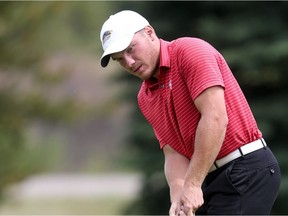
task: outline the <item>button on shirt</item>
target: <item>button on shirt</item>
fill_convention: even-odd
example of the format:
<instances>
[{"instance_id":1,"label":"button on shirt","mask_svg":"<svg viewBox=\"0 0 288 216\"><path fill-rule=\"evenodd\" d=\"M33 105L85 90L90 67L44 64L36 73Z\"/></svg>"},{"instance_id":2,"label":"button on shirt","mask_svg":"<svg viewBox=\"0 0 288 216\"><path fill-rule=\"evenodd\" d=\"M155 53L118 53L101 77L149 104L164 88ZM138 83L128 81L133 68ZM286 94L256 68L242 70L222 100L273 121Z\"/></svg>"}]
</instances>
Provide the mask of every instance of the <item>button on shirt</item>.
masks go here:
<instances>
[{"instance_id":1,"label":"button on shirt","mask_svg":"<svg viewBox=\"0 0 288 216\"><path fill-rule=\"evenodd\" d=\"M253 141L262 137L252 113L244 96L239 86L222 55L213 47L209 43L197 38L180 38L170 42L160 39L160 59L158 80L152 78L143 82L138 95L138 102L140 110L148 121L152 126L161 148L168 144L177 151L188 158L192 157L194 149L195 135L196 129L201 115L194 104L194 100L206 89L213 86L220 86L224 88L226 107L229 122L226 131L225 139L217 159L224 156L245 144Z\"/></svg>"}]
</instances>

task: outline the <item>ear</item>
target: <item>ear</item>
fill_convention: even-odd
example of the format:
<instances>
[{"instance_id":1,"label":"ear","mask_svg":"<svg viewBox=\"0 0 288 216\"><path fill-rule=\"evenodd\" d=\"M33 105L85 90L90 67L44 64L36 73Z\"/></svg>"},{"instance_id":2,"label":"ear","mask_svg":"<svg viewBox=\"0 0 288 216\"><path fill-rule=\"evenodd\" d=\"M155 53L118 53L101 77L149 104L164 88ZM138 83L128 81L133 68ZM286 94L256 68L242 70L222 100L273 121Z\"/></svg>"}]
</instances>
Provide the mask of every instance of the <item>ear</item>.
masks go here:
<instances>
[{"instance_id":1,"label":"ear","mask_svg":"<svg viewBox=\"0 0 288 216\"><path fill-rule=\"evenodd\" d=\"M152 26L148 25L149 26L146 26L144 30L145 30L145 32L150 38L154 39L156 36L155 32Z\"/></svg>"}]
</instances>

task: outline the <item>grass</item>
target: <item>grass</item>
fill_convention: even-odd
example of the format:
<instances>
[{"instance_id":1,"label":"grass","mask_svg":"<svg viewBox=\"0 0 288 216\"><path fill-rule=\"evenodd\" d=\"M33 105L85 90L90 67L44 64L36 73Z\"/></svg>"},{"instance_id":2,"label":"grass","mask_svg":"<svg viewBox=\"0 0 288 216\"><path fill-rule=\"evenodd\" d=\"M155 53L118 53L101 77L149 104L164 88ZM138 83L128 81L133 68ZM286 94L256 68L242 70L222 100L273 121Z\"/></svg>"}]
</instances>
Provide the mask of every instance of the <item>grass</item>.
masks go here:
<instances>
[{"instance_id":1,"label":"grass","mask_svg":"<svg viewBox=\"0 0 288 216\"><path fill-rule=\"evenodd\" d=\"M15 201L12 200L4 202L0 207L0 214L3 215L121 215L124 208L132 201L121 197L100 197L102 198L78 199L80 200L70 199L65 199L43 200Z\"/></svg>"}]
</instances>

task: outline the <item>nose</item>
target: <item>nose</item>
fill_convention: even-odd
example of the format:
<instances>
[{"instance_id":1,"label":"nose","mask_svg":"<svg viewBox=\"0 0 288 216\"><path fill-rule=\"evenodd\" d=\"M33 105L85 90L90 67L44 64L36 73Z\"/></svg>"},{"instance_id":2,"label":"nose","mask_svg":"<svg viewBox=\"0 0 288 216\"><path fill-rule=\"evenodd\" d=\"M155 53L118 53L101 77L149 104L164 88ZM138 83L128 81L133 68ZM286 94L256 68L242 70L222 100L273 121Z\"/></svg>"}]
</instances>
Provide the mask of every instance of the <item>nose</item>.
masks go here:
<instances>
[{"instance_id":1,"label":"nose","mask_svg":"<svg viewBox=\"0 0 288 216\"><path fill-rule=\"evenodd\" d=\"M124 62L126 68L131 68L135 62L134 57L133 59L130 55L126 55L124 59L125 60L125 64Z\"/></svg>"}]
</instances>

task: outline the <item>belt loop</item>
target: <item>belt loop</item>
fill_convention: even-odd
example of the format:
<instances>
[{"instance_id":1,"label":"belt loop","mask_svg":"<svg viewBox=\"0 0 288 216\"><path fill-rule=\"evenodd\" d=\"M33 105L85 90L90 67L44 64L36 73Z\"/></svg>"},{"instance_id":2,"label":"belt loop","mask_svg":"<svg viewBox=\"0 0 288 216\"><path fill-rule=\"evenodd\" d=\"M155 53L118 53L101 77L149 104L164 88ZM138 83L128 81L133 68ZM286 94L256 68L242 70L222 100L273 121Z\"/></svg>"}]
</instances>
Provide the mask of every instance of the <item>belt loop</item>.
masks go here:
<instances>
[{"instance_id":1,"label":"belt loop","mask_svg":"<svg viewBox=\"0 0 288 216\"><path fill-rule=\"evenodd\" d=\"M267 146L267 145L264 139L262 138L260 139L262 144L263 144L265 150Z\"/></svg>"},{"instance_id":2,"label":"belt loop","mask_svg":"<svg viewBox=\"0 0 288 216\"><path fill-rule=\"evenodd\" d=\"M215 160L214 164L217 170L219 167L216 162Z\"/></svg>"},{"instance_id":3,"label":"belt loop","mask_svg":"<svg viewBox=\"0 0 288 216\"><path fill-rule=\"evenodd\" d=\"M244 155L242 151L241 147L239 148L238 149L240 153L242 158L244 158Z\"/></svg>"}]
</instances>

